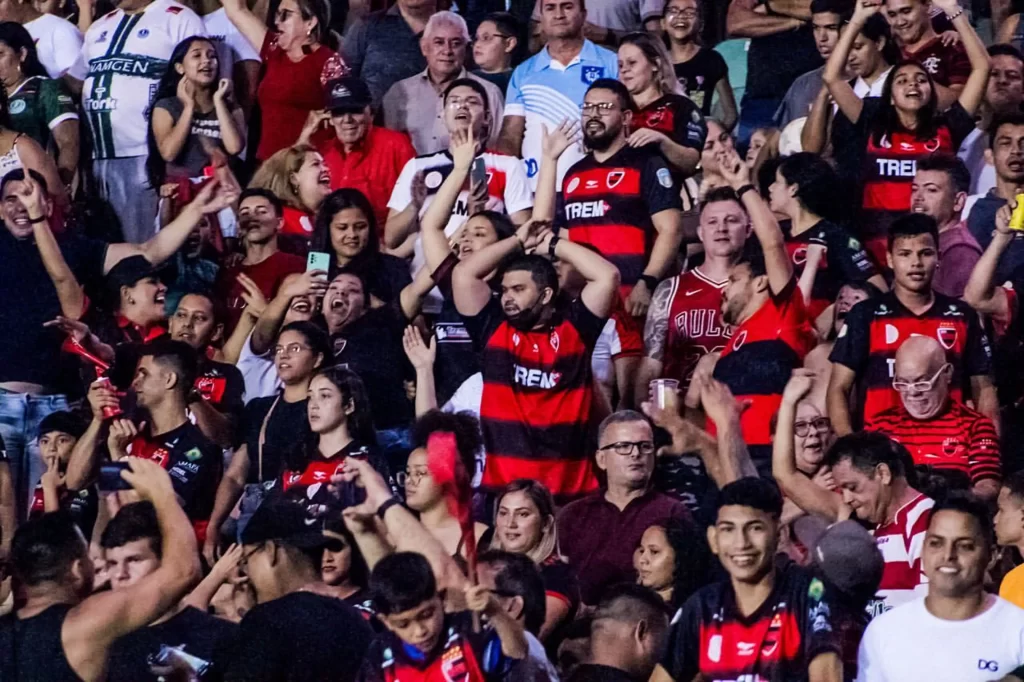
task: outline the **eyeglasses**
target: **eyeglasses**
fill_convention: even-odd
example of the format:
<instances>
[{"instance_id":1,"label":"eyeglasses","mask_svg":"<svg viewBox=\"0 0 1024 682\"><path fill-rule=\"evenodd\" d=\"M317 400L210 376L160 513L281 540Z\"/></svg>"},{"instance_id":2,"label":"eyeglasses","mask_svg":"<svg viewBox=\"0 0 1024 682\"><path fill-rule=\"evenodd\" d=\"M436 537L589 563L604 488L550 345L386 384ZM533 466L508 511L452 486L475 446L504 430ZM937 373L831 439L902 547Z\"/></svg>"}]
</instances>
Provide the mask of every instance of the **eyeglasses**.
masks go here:
<instances>
[{"instance_id":1,"label":"eyeglasses","mask_svg":"<svg viewBox=\"0 0 1024 682\"><path fill-rule=\"evenodd\" d=\"M481 35L477 37L475 42L481 43L485 42L489 42L495 39L495 38L506 39L510 38L511 36L503 34L497 33L492 34L487 34Z\"/></svg>"},{"instance_id":2,"label":"eyeglasses","mask_svg":"<svg viewBox=\"0 0 1024 682\"><path fill-rule=\"evenodd\" d=\"M675 8L671 8L664 10L665 17L671 20L677 17L681 17L687 19L695 19L698 15L697 10L689 9L682 10Z\"/></svg>"},{"instance_id":3,"label":"eyeglasses","mask_svg":"<svg viewBox=\"0 0 1024 682\"><path fill-rule=\"evenodd\" d=\"M800 437L806 437L810 433L812 429L817 432L827 432L831 427L831 423L829 418L825 417L820 417L807 421L799 421L794 424L794 430L796 435Z\"/></svg>"},{"instance_id":4,"label":"eyeglasses","mask_svg":"<svg viewBox=\"0 0 1024 682\"><path fill-rule=\"evenodd\" d=\"M580 109L583 114L593 114L604 115L610 113L615 109L616 105L611 102L602 102L600 103L584 103L580 105Z\"/></svg>"},{"instance_id":5,"label":"eyeglasses","mask_svg":"<svg viewBox=\"0 0 1024 682\"><path fill-rule=\"evenodd\" d=\"M280 345L274 347L273 352L274 356L281 356L287 352L290 355L294 355L306 350L311 350L310 346L305 345L298 343L293 343L286 346Z\"/></svg>"},{"instance_id":6,"label":"eyeglasses","mask_svg":"<svg viewBox=\"0 0 1024 682\"><path fill-rule=\"evenodd\" d=\"M900 392L915 392L917 393L929 391L931 390L941 374L951 365L946 363L929 379L925 381L910 382L902 381L898 379L894 379L892 385L894 389Z\"/></svg>"},{"instance_id":7,"label":"eyeglasses","mask_svg":"<svg viewBox=\"0 0 1024 682\"><path fill-rule=\"evenodd\" d=\"M406 481L415 485L418 484L421 479L429 475L429 470L425 468L420 468L418 469L406 469Z\"/></svg>"},{"instance_id":8,"label":"eyeglasses","mask_svg":"<svg viewBox=\"0 0 1024 682\"><path fill-rule=\"evenodd\" d=\"M457 97L449 97L446 103L448 107L453 109L460 108L484 108L484 103L480 98L476 97L463 98Z\"/></svg>"},{"instance_id":9,"label":"eyeglasses","mask_svg":"<svg viewBox=\"0 0 1024 682\"><path fill-rule=\"evenodd\" d=\"M655 445L653 441L620 441L598 448L602 451L612 450L615 454L622 456L630 456L636 450L643 455L647 455L652 454L655 450Z\"/></svg>"}]
</instances>

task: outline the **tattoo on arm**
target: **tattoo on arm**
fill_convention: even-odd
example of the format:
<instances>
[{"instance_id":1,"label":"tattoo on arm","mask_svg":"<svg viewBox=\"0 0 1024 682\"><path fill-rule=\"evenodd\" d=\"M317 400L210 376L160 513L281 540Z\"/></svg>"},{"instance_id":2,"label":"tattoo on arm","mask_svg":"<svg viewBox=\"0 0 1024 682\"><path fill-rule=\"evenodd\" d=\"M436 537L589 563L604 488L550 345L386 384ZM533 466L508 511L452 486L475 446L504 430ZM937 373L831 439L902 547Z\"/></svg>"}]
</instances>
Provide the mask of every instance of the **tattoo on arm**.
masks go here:
<instances>
[{"instance_id":1,"label":"tattoo on arm","mask_svg":"<svg viewBox=\"0 0 1024 682\"><path fill-rule=\"evenodd\" d=\"M653 294L651 303L645 323L644 336L645 355L651 359L659 361L663 360L667 337L673 277L660 283Z\"/></svg>"}]
</instances>

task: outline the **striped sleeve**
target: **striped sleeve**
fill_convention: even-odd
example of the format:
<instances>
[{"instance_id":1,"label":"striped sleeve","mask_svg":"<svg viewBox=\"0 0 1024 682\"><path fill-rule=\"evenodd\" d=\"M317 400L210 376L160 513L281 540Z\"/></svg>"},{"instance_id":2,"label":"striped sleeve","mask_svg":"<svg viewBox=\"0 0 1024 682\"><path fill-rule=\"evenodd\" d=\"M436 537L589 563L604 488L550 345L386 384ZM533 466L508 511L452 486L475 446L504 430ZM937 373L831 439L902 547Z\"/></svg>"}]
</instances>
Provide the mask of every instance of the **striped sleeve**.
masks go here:
<instances>
[{"instance_id":1,"label":"striped sleeve","mask_svg":"<svg viewBox=\"0 0 1024 682\"><path fill-rule=\"evenodd\" d=\"M972 483L977 483L982 480L989 479L1001 480L1001 461L999 441L992 420L980 414L974 421L970 430L969 453L969 471Z\"/></svg>"}]
</instances>

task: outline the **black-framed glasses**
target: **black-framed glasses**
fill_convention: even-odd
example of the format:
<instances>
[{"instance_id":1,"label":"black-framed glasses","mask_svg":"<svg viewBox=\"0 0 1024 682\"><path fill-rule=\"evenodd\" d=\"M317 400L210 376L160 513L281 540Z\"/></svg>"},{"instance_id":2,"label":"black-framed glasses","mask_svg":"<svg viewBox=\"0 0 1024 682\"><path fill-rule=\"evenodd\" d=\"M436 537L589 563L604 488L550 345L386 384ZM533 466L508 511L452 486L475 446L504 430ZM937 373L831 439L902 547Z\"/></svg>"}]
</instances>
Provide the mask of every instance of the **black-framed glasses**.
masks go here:
<instances>
[{"instance_id":1,"label":"black-framed glasses","mask_svg":"<svg viewBox=\"0 0 1024 682\"><path fill-rule=\"evenodd\" d=\"M818 433L827 432L831 427L831 423L829 417L819 417L811 420L803 421L799 421L794 424L794 430L796 435L800 437L805 437L810 434L812 429Z\"/></svg>"},{"instance_id":2,"label":"black-framed glasses","mask_svg":"<svg viewBox=\"0 0 1024 682\"><path fill-rule=\"evenodd\" d=\"M612 112L616 108L617 104L610 102L601 102L599 103L584 103L580 105L580 111L584 114L592 114L605 115Z\"/></svg>"},{"instance_id":3,"label":"black-framed glasses","mask_svg":"<svg viewBox=\"0 0 1024 682\"><path fill-rule=\"evenodd\" d=\"M647 440L643 441L619 441L599 448L599 450L604 451L612 450L615 454L622 456L631 456L636 449L641 455L647 455L652 454L655 450L655 445L653 441Z\"/></svg>"},{"instance_id":4,"label":"black-framed glasses","mask_svg":"<svg viewBox=\"0 0 1024 682\"><path fill-rule=\"evenodd\" d=\"M698 16L698 12L693 9L689 9L667 8L664 13L665 17L671 20L677 17L680 17L688 19L694 19Z\"/></svg>"}]
</instances>

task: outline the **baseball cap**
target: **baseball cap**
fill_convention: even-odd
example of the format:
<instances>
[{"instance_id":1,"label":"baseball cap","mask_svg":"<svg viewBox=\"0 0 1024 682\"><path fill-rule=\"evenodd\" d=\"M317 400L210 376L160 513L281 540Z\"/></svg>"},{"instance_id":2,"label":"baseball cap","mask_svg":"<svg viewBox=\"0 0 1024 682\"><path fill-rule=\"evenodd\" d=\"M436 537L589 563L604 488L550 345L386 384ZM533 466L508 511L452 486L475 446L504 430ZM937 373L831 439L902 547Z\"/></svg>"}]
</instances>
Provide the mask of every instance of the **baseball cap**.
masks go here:
<instances>
[{"instance_id":1,"label":"baseball cap","mask_svg":"<svg viewBox=\"0 0 1024 682\"><path fill-rule=\"evenodd\" d=\"M331 111L340 110L348 111L361 110L371 103L372 97L368 88L364 81L359 78L349 76L330 81L326 88L326 108Z\"/></svg>"},{"instance_id":2,"label":"baseball cap","mask_svg":"<svg viewBox=\"0 0 1024 682\"><path fill-rule=\"evenodd\" d=\"M323 534L323 522L307 516L305 506L285 499L268 498L259 506L241 532L241 544L256 544L273 540L288 544L301 549L314 549L324 546L328 540Z\"/></svg>"},{"instance_id":3,"label":"baseball cap","mask_svg":"<svg viewBox=\"0 0 1024 682\"><path fill-rule=\"evenodd\" d=\"M40 423L38 433L39 437L52 432L62 432L77 438L81 437L85 430L86 426L83 420L77 415L71 412L65 411L59 411L47 415Z\"/></svg>"},{"instance_id":4,"label":"baseball cap","mask_svg":"<svg viewBox=\"0 0 1024 682\"><path fill-rule=\"evenodd\" d=\"M106 277L106 288L111 301L117 301L120 295L121 288L134 286L138 281L150 277L157 276L159 269L151 264L143 255L133 255L121 260L111 268Z\"/></svg>"},{"instance_id":5,"label":"baseball cap","mask_svg":"<svg viewBox=\"0 0 1024 682\"><path fill-rule=\"evenodd\" d=\"M824 576L836 589L850 596L867 598L876 593L884 568L884 560L871 534L854 520L845 520L826 527L812 544L812 557L815 564Z\"/></svg>"}]
</instances>

